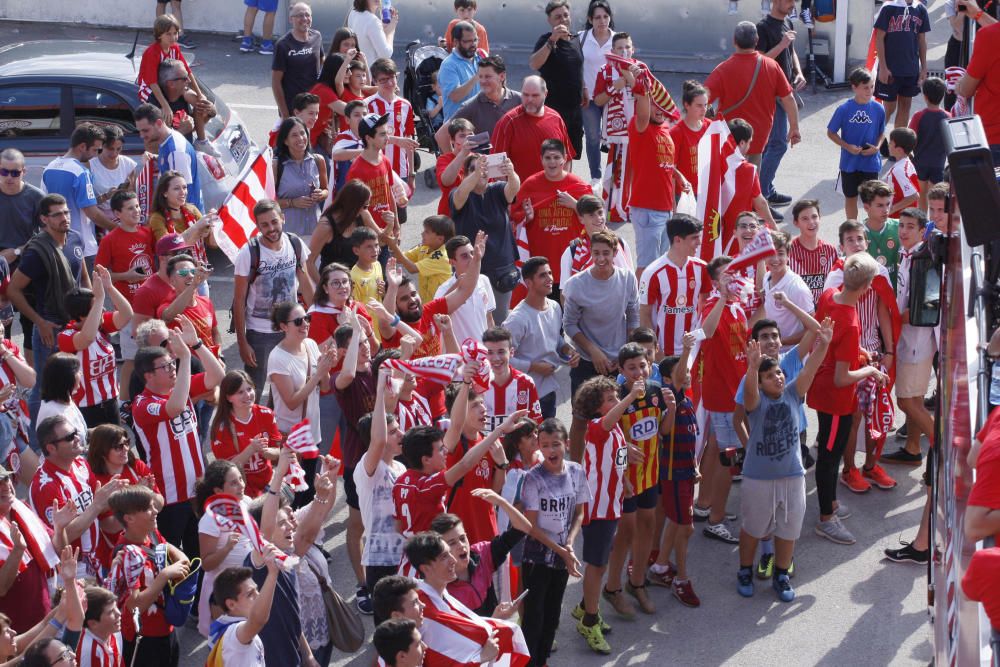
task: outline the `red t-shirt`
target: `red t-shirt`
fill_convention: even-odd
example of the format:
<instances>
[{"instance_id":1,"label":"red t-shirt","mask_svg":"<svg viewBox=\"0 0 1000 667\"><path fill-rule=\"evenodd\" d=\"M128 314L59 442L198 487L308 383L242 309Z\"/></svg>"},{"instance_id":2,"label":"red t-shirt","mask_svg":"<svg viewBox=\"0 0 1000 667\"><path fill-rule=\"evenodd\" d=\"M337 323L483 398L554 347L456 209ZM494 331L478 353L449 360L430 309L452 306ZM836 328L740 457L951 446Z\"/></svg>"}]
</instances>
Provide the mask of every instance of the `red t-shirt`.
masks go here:
<instances>
[{"instance_id":1,"label":"red t-shirt","mask_svg":"<svg viewBox=\"0 0 1000 667\"><path fill-rule=\"evenodd\" d=\"M276 446L282 439L273 411L269 408L254 404L251 408L251 419L245 424L231 415L232 428L223 425L213 434L212 451L216 459L230 460L249 446L252 439L261 434L268 435L268 446ZM244 476L246 480L246 495L253 497L261 495L268 484L273 472L272 463L258 453L253 455L243 466ZM237 441L233 442L233 430L235 430Z\"/></svg>"},{"instance_id":2,"label":"red t-shirt","mask_svg":"<svg viewBox=\"0 0 1000 667\"><path fill-rule=\"evenodd\" d=\"M737 302L730 302L725 306L714 335L703 342L701 352L703 363L702 393L704 405L707 410L715 412L733 412L735 408L735 397L740 381L746 375L747 363L745 348L749 335L747 317L741 305ZM703 312L703 320L713 308L719 297L713 297L706 302Z\"/></svg>"},{"instance_id":3,"label":"red t-shirt","mask_svg":"<svg viewBox=\"0 0 1000 667\"><path fill-rule=\"evenodd\" d=\"M136 291L132 304L134 313L151 318L157 317L158 307L167 300L172 301L175 295L173 288L155 272Z\"/></svg>"},{"instance_id":4,"label":"red t-shirt","mask_svg":"<svg viewBox=\"0 0 1000 667\"><path fill-rule=\"evenodd\" d=\"M725 115L725 121L741 117L753 127L753 136L748 154L759 154L763 152L772 127L775 111L776 98L782 98L792 93L792 89L781 67L776 61L754 51L753 53L735 53L716 67L704 82L710 93L709 102L719 100L718 108L723 112L739 102L747 92L758 58L762 59L759 75L748 97L736 109Z\"/></svg>"},{"instance_id":5,"label":"red t-shirt","mask_svg":"<svg viewBox=\"0 0 1000 667\"><path fill-rule=\"evenodd\" d=\"M320 99L320 106L319 115L315 124L310 133L310 139L311 145L315 146L322 135L324 130L328 125L332 125L336 130L339 125L336 120L330 105L339 100L334 90L325 84L321 83L316 83L308 92L317 95Z\"/></svg>"},{"instance_id":6,"label":"red t-shirt","mask_svg":"<svg viewBox=\"0 0 1000 667\"><path fill-rule=\"evenodd\" d=\"M220 350L219 342L213 337L213 331L217 326L217 320L214 308L210 298L195 294L195 305L186 307L182 313L191 321L201 340L211 349L214 354L218 355ZM157 316L162 318L162 314L169 306L170 302L163 302L157 310ZM168 327L180 330L180 325L176 319L168 323Z\"/></svg>"},{"instance_id":7,"label":"red t-shirt","mask_svg":"<svg viewBox=\"0 0 1000 667\"><path fill-rule=\"evenodd\" d=\"M992 509L1000 509L1000 410L994 410L976 437L982 444L976 466L976 478L971 490L967 504ZM1000 533L994 537L1000 538Z\"/></svg>"},{"instance_id":8,"label":"red t-shirt","mask_svg":"<svg viewBox=\"0 0 1000 667\"><path fill-rule=\"evenodd\" d=\"M417 322L408 324L423 335L422 340L412 358L435 356L442 354L442 349L440 339L440 332L434 322L434 315L443 314L449 314L446 298L437 298L423 305L423 312L421 318ZM392 337L383 339L382 348L399 348L402 336L398 329Z\"/></svg>"},{"instance_id":9,"label":"red t-shirt","mask_svg":"<svg viewBox=\"0 0 1000 667\"><path fill-rule=\"evenodd\" d=\"M354 160L346 175L346 180L358 179L368 186L372 193L369 205L369 210L379 228L385 229L387 223L382 217L383 213L397 214L395 201L391 191L393 176L391 164L384 155L380 155L380 161L378 165L373 165L361 156Z\"/></svg>"},{"instance_id":10,"label":"red t-shirt","mask_svg":"<svg viewBox=\"0 0 1000 667\"><path fill-rule=\"evenodd\" d=\"M974 97L976 110L983 123L989 145L1000 145L1000 24L993 24L976 31L975 45L967 69L967 73L980 81Z\"/></svg>"},{"instance_id":11,"label":"red t-shirt","mask_svg":"<svg viewBox=\"0 0 1000 667\"><path fill-rule=\"evenodd\" d=\"M135 231L129 232L120 227L116 227L101 239L96 256L95 263L103 266L113 273L123 273L140 268L147 276L153 275L155 238L151 228L140 224ZM136 282L114 281L114 287L132 303L138 290L143 283Z\"/></svg>"},{"instance_id":12,"label":"red t-shirt","mask_svg":"<svg viewBox=\"0 0 1000 667\"><path fill-rule=\"evenodd\" d=\"M817 305L814 317L821 321L826 317L830 317L834 324L833 336L824 359L819 368L807 395L807 404L810 408L833 415L844 415L853 414L857 406L855 384L836 388L834 381L836 363L840 361L848 362L850 371L860 368L860 341L861 329L856 307L836 303L833 298L839 290L830 288L822 294Z\"/></svg>"},{"instance_id":13,"label":"red t-shirt","mask_svg":"<svg viewBox=\"0 0 1000 667\"><path fill-rule=\"evenodd\" d=\"M152 95L152 85L158 83L158 71L160 63L167 59L174 59L181 62L189 75L191 75L191 70L178 44L173 45L165 53L158 42L153 42L144 51L141 59L139 72L136 83L139 87L139 99L143 102L149 101ZM152 103L157 103L156 99L151 99Z\"/></svg>"},{"instance_id":14,"label":"red t-shirt","mask_svg":"<svg viewBox=\"0 0 1000 667\"><path fill-rule=\"evenodd\" d=\"M1000 588L997 584L1000 580L1000 547L992 547L978 550L974 553L962 581L962 588L968 598L982 604L993 628L1000 628Z\"/></svg>"},{"instance_id":15,"label":"red t-shirt","mask_svg":"<svg viewBox=\"0 0 1000 667\"><path fill-rule=\"evenodd\" d=\"M522 182L532 175L542 171L540 147L545 139L554 138L562 141L568 153L568 160L576 157L565 123L559 114L549 107L543 107L543 116L537 117L526 113L523 106L519 105L502 116L494 128L491 141L494 153L505 152L512 162L515 170Z\"/></svg>"},{"instance_id":16,"label":"red t-shirt","mask_svg":"<svg viewBox=\"0 0 1000 667\"><path fill-rule=\"evenodd\" d=\"M564 191L577 198L585 194L592 194L592 189L584 180L574 174L568 174L560 181L550 181L542 171L525 179L511 208L513 218L517 223L524 219L523 201L530 200L534 211L534 218L525 224L529 250L531 256L544 256L549 260L554 282L560 283L560 268L562 255L571 242L583 233L584 229L575 210L561 205L556 201L557 191Z\"/></svg>"},{"instance_id":17,"label":"red t-shirt","mask_svg":"<svg viewBox=\"0 0 1000 667\"><path fill-rule=\"evenodd\" d=\"M452 487L446 483L444 471L425 476L420 470L409 469L398 477L392 489L392 496L395 510L394 517L400 524L402 534L407 537L419 532L429 530L431 522L437 515L446 511L445 500Z\"/></svg>"},{"instance_id":18,"label":"red t-shirt","mask_svg":"<svg viewBox=\"0 0 1000 667\"><path fill-rule=\"evenodd\" d=\"M463 176L463 171L460 169L456 180L450 185L445 185L442 181L442 177L444 172L455 159L458 156L452 152L447 152L438 157L436 165L436 179L441 192L437 212L440 215L450 215L449 197L451 192L461 183Z\"/></svg>"},{"instance_id":19,"label":"red t-shirt","mask_svg":"<svg viewBox=\"0 0 1000 667\"><path fill-rule=\"evenodd\" d=\"M498 534L495 512L492 505L483 500L473 497L470 493L475 489L492 488L494 465L489 455L485 455L463 478L454 488L447 509L461 518L470 544L490 540ZM463 435L459 444L446 458L449 468L459 464L466 452L482 440L482 435L470 443Z\"/></svg>"},{"instance_id":20,"label":"red t-shirt","mask_svg":"<svg viewBox=\"0 0 1000 667\"><path fill-rule=\"evenodd\" d=\"M676 168L691 184L693 191L697 194L698 180L698 144L710 124L709 120L703 118L701 128L696 132L691 130L683 121L678 123L671 128L670 135L674 143Z\"/></svg>"},{"instance_id":21,"label":"red t-shirt","mask_svg":"<svg viewBox=\"0 0 1000 667\"><path fill-rule=\"evenodd\" d=\"M674 186L675 148L667 123L657 125L651 121L644 132L637 131L636 117L633 117L628 126L629 144L626 170L631 183L629 206L659 211L672 211L674 207Z\"/></svg>"}]
</instances>

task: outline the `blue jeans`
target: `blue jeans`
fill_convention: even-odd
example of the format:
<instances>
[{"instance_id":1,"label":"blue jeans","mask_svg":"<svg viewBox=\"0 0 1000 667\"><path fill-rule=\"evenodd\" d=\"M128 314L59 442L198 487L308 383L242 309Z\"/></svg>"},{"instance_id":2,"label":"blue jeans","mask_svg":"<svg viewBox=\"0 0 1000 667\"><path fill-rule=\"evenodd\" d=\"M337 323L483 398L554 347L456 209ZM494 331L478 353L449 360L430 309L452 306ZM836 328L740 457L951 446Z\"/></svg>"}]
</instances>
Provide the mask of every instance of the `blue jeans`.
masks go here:
<instances>
[{"instance_id":1,"label":"blue jeans","mask_svg":"<svg viewBox=\"0 0 1000 667\"><path fill-rule=\"evenodd\" d=\"M602 140L601 122L603 115L603 108L591 101L582 111L585 139L585 147L591 179L602 178L602 154L600 149Z\"/></svg>"},{"instance_id":2,"label":"blue jeans","mask_svg":"<svg viewBox=\"0 0 1000 667\"><path fill-rule=\"evenodd\" d=\"M787 115L780 102L777 102L772 128L761 159L759 174L760 185L763 196L767 198L774 194L773 181L780 163L788 147L788 122Z\"/></svg>"},{"instance_id":3,"label":"blue jeans","mask_svg":"<svg viewBox=\"0 0 1000 667\"><path fill-rule=\"evenodd\" d=\"M41 402L41 377L45 363L49 357L59 350L54 346L49 347L43 344L39 330L36 326L32 333L32 347L34 367L39 377L29 395L28 404L31 421L29 432L29 446L38 455L42 454L35 434L37 417ZM54 340L58 335L62 327L54 329Z\"/></svg>"},{"instance_id":4,"label":"blue jeans","mask_svg":"<svg viewBox=\"0 0 1000 667\"><path fill-rule=\"evenodd\" d=\"M672 216L672 211L660 211L635 207L630 208L630 217L633 224L637 256L636 261L636 267L647 267L669 250L670 242L667 232L667 224Z\"/></svg>"}]
</instances>

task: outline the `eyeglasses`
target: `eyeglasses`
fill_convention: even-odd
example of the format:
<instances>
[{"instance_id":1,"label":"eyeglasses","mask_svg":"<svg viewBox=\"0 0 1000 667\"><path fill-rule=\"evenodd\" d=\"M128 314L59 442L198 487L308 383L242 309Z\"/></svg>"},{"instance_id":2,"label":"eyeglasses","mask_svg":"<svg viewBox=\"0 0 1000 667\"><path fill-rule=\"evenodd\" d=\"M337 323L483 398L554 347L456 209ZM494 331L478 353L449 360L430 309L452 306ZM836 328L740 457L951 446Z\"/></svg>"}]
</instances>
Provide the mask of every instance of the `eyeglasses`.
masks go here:
<instances>
[{"instance_id":1,"label":"eyeglasses","mask_svg":"<svg viewBox=\"0 0 1000 667\"><path fill-rule=\"evenodd\" d=\"M737 226L738 229L745 229L749 230L756 229L760 226L755 223L738 223Z\"/></svg>"},{"instance_id":2,"label":"eyeglasses","mask_svg":"<svg viewBox=\"0 0 1000 667\"><path fill-rule=\"evenodd\" d=\"M193 276L197 273L197 269L182 269L176 271L177 275L184 277Z\"/></svg>"},{"instance_id":3,"label":"eyeglasses","mask_svg":"<svg viewBox=\"0 0 1000 667\"><path fill-rule=\"evenodd\" d=\"M126 437L113 445L112 445L111 449L116 450L124 450L128 448L130 443Z\"/></svg>"},{"instance_id":4,"label":"eyeglasses","mask_svg":"<svg viewBox=\"0 0 1000 667\"><path fill-rule=\"evenodd\" d=\"M297 18L301 19L312 18L312 17L311 13L297 13L290 16L293 18Z\"/></svg>"},{"instance_id":5,"label":"eyeglasses","mask_svg":"<svg viewBox=\"0 0 1000 667\"><path fill-rule=\"evenodd\" d=\"M339 280L332 280L328 281L327 285L334 287L345 287L350 285L351 281L348 279L341 279Z\"/></svg>"},{"instance_id":6,"label":"eyeglasses","mask_svg":"<svg viewBox=\"0 0 1000 667\"><path fill-rule=\"evenodd\" d=\"M16 178L21 176L25 170L23 169L12 169L0 168L0 177L12 177Z\"/></svg>"},{"instance_id":7,"label":"eyeglasses","mask_svg":"<svg viewBox=\"0 0 1000 667\"><path fill-rule=\"evenodd\" d=\"M68 434L64 436L59 438L55 438L48 443L51 444L55 444L57 445L64 442L69 443L73 442L80 437L79 429L75 429Z\"/></svg>"},{"instance_id":8,"label":"eyeglasses","mask_svg":"<svg viewBox=\"0 0 1000 667\"><path fill-rule=\"evenodd\" d=\"M178 365L178 360L174 359L168 362L168 363L153 367L153 372L173 367L176 371L177 363Z\"/></svg>"},{"instance_id":9,"label":"eyeglasses","mask_svg":"<svg viewBox=\"0 0 1000 667\"><path fill-rule=\"evenodd\" d=\"M306 315L286 321L286 323L295 325L296 326L301 326L305 323L311 322L311 314L306 314Z\"/></svg>"},{"instance_id":10,"label":"eyeglasses","mask_svg":"<svg viewBox=\"0 0 1000 667\"><path fill-rule=\"evenodd\" d=\"M66 648L60 653L55 661L50 663L50 667L53 667L61 662L66 661L71 661L75 659L76 655L74 651L68 648Z\"/></svg>"}]
</instances>

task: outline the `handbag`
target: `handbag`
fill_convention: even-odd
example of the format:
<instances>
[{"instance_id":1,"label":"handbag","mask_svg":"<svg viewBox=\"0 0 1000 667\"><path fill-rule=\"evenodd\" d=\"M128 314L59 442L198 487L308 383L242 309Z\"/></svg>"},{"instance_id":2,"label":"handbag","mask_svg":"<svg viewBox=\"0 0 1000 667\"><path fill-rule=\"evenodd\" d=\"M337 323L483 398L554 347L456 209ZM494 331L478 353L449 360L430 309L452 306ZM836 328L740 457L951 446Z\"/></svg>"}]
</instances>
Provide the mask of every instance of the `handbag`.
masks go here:
<instances>
[{"instance_id":1,"label":"handbag","mask_svg":"<svg viewBox=\"0 0 1000 667\"><path fill-rule=\"evenodd\" d=\"M520 269L514 264L512 264L488 276L491 285L497 292L506 293L513 291L520 282L521 278Z\"/></svg>"},{"instance_id":2,"label":"handbag","mask_svg":"<svg viewBox=\"0 0 1000 667\"><path fill-rule=\"evenodd\" d=\"M317 578L321 590L331 642L338 650L349 653L354 653L363 645L365 638L365 630L363 622L359 614L334 590L328 584L326 578L312 563L309 559L305 558L306 563Z\"/></svg>"}]
</instances>

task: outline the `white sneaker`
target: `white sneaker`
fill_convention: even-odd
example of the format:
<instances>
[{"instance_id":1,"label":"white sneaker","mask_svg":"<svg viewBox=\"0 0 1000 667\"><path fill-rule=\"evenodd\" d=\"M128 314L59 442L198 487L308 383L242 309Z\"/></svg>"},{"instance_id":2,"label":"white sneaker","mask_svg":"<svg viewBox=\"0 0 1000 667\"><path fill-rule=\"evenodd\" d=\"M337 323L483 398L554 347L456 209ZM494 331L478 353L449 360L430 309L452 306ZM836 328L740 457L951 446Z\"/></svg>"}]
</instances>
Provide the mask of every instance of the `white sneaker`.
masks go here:
<instances>
[{"instance_id":1,"label":"white sneaker","mask_svg":"<svg viewBox=\"0 0 1000 667\"><path fill-rule=\"evenodd\" d=\"M821 521L816 524L815 529L816 534L838 544L850 545L856 542L855 538L843 525L838 517L834 515L827 521Z\"/></svg>"},{"instance_id":2,"label":"white sneaker","mask_svg":"<svg viewBox=\"0 0 1000 667\"><path fill-rule=\"evenodd\" d=\"M603 180L600 178L596 178L591 180L590 184L591 188L596 196L602 189Z\"/></svg>"},{"instance_id":3,"label":"white sneaker","mask_svg":"<svg viewBox=\"0 0 1000 667\"><path fill-rule=\"evenodd\" d=\"M216 148L206 139L196 139L192 144L196 151L204 153L218 159L222 157Z\"/></svg>"}]
</instances>

